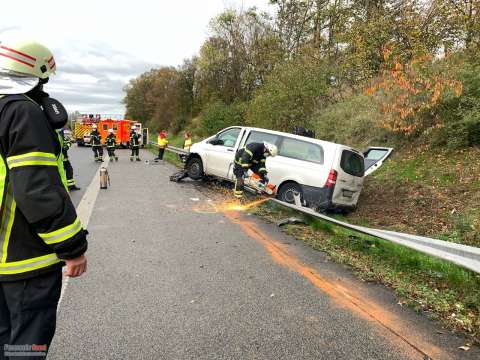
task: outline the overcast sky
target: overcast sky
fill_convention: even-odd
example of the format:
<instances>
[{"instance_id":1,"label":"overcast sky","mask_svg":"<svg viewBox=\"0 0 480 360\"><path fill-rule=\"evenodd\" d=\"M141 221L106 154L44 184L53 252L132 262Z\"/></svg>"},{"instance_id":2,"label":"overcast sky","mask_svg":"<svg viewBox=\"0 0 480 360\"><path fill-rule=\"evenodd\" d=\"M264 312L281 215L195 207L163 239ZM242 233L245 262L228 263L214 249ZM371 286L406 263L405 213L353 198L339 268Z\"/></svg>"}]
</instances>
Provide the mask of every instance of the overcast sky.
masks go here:
<instances>
[{"instance_id":1,"label":"overcast sky","mask_svg":"<svg viewBox=\"0 0 480 360\"><path fill-rule=\"evenodd\" d=\"M164 65L176 66L181 64L183 59L198 53L199 48L208 35L208 26L210 19L225 9L233 7L238 9L255 6L262 10L271 11L267 0L84 0L80 1L58 0L41 1L35 0L13 1L2 0L0 16L0 40L4 41L10 37L23 37L35 39L43 43L53 51L57 65L57 73L46 86L46 91L64 103L70 113L74 111L97 113L123 114L124 108L121 102L124 95L122 88L129 80L154 67Z\"/></svg>"}]
</instances>

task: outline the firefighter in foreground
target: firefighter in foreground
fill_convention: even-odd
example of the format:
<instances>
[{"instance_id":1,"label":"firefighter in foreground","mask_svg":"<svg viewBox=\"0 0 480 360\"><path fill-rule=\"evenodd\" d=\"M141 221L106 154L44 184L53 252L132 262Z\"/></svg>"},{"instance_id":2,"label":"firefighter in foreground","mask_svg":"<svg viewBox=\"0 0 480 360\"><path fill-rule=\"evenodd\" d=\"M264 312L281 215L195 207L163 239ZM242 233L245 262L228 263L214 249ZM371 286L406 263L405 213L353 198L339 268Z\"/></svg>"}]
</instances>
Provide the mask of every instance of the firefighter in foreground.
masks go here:
<instances>
[{"instance_id":1,"label":"firefighter in foreground","mask_svg":"<svg viewBox=\"0 0 480 360\"><path fill-rule=\"evenodd\" d=\"M100 133L98 132L97 125L93 123L92 127L92 131L90 135L90 142L92 146L92 149L94 153L94 161L97 162L103 162L103 150Z\"/></svg>"},{"instance_id":2,"label":"firefighter in foreground","mask_svg":"<svg viewBox=\"0 0 480 360\"><path fill-rule=\"evenodd\" d=\"M116 143L116 137L113 129L108 129L109 134L107 137L105 142L110 161L114 161L112 160L118 161L118 157L115 155Z\"/></svg>"},{"instance_id":3,"label":"firefighter in foreground","mask_svg":"<svg viewBox=\"0 0 480 360\"><path fill-rule=\"evenodd\" d=\"M137 132L136 126L132 126L131 128L130 141L130 145L132 152L131 151L130 161L141 161L140 157L139 156L140 140L141 134L140 136Z\"/></svg>"},{"instance_id":4,"label":"firefighter in foreground","mask_svg":"<svg viewBox=\"0 0 480 360\"><path fill-rule=\"evenodd\" d=\"M2 42L0 46L0 80L0 149L2 160L0 164L0 195L2 218L0 232L0 359L4 359L7 354L13 359L44 358L44 355L31 356L21 355L28 350L19 348L36 344L42 351L48 349L55 332L57 307L62 287L62 266L66 264L64 275L72 277L80 276L86 271L87 263L84 253L87 249L86 231L82 227L68 193L61 155L62 148L56 131L66 124L68 116L63 106L43 91L43 86L56 69L55 61L49 49L35 42L6 43Z\"/></svg>"},{"instance_id":5,"label":"firefighter in foreground","mask_svg":"<svg viewBox=\"0 0 480 360\"><path fill-rule=\"evenodd\" d=\"M80 190L80 188L76 186L75 180L73 174L73 168L69 160L68 154L68 150L69 150L73 143L72 139L66 136L63 128L60 132L61 140L62 144L63 164L65 171L67 181L68 189L72 191Z\"/></svg>"},{"instance_id":6,"label":"firefighter in foreground","mask_svg":"<svg viewBox=\"0 0 480 360\"><path fill-rule=\"evenodd\" d=\"M261 143L251 143L244 147L238 150L235 156L234 167L234 174L236 178L234 192L235 197L242 199L244 191L244 181L248 174L248 169L259 176L263 185L267 185L268 181L266 165L266 158L269 156L276 156L278 153L278 149L276 145L266 142Z\"/></svg>"}]
</instances>

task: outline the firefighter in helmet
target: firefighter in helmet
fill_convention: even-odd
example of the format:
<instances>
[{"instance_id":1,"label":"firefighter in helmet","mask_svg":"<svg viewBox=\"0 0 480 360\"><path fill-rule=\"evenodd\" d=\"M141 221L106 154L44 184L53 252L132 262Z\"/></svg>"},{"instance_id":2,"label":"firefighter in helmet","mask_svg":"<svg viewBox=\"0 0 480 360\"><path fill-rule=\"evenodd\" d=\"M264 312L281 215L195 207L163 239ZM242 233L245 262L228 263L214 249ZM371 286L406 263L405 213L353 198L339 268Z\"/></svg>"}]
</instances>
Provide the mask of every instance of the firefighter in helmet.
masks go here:
<instances>
[{"instance_id":1,"label":"firefighter in helmet","mask_svg":"<svg viewBox=\"0 0 480 360\"><path fill-rule=\"evenodd\" d=\"M278 149L276 145L267 142L259 143L254 142L247 145L236 152L234 163L234 174L236 178L234 192L235 197L240 199L243 198L244 184L244 180L248 173L248 169L255 173L260 177L263 184L268 184L268 181L266 165L266 158L269 156L276 156L278 153Z\"/></svg>"},{"instance_id":2,"label":"firefighter in helmet","mask_svg":"<svg viewBox=\"0 0 480 360\"><path fill-rule=\"evenodd\" d=\"M94 153L94 161L97 162L103 162L103 148L101 140L102 140L101 134L98 131L97 125L93 123L92 127L92 131L90 135L90 142L92 146L92 149Z\"/></svg>"},{"instance_id":3,"label":"firefighter in helmet","mask_svg":"<svg viewBox=\"0 0 480 360\"><path fill-rule=\"evenodd\" d=\"M73 143L71 137L65 135L65 130L61 129L59 132L62 146L63 164L65 171L67 181L68 189L72 191L80 190L80 188L76 186L75 180L73 174L73 168L69 160L68 152L71 147Z\"/></svg>"},{"instance_id":4,"label":"firefighter in helmet","mask_svg":"<svg viewBox=\"0 0 480 360\"><path fill-rule=\"evenodd\" d=\"M49 49L37 42L29 41L7 43L2 41L0 45L0 152L3 160L0 164L0 196L2 219L0 226L0 335L0 359L4 359L6 344L15 345L39 344L49 346L53 338L56 325L56 313L62 285L62 266L67 265L64 275L74 277L79 276L86 271L87 232L83 229L69 195L61 156L62 148L56 131L64 127L69 117L63 105L43 91L43 87L56 70L55 60Z\"/></svg>"},{"instance_id":5,"label":"firefighter in helmet","mask_svg":"<svg viewBox=\"0 0 480 360\"><path fill-rule=\"evenodd\" d=\"M131 151L130 161L141 161L139 155L140 140L141 136L142 135L138 134L136 126L132 126L131 128L130 139L130 145L132 152Z\"/></svg>"},{"instance_id":6,"label":"firefighter in helmet","mask_svg":"<svg viewBox=\"0 0 480 360\"><path fill-rule=\"evenodd\" d=\"M118 161L118 157L115 155L116 143L116 137L113 129L109 129L108 131L109 135L106 137L106 141L105 142L110 161L114 161L112 160Z\"/></svg>"}]
</instances>

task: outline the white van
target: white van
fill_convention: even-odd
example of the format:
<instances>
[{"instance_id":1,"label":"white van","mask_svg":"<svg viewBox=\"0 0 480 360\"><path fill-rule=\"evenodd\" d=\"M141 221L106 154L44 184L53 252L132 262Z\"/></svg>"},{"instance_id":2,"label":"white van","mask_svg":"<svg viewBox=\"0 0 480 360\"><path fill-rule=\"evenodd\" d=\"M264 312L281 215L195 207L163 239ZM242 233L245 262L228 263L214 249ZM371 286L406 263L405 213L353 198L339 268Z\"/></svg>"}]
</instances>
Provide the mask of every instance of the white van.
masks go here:
<instances>
[{"instance_id":1,"label":"white van","mask_svg":"<svg viewBox=\"0 0 480 360\"><path fill-rule=\"evenodd\" d=\"M281 200L290 203L294 202L293 192L299 192L302 196L302 200L308 206L319 210L334 209L332 208L350 210L356 207L363 185L366 163L363 153L347 146L292 134L257 128L236 126L224 129L215 135L200 142L192 145L186 164L186 169L190 178L197 180L205 176L212 176L230 181L234 181L233 168L235 154L237 150L253 142L269 142L278 146L279 152L278 156L267 158L266 165L270 182L277 187L277 197ZM390 148L375 148L375 151L368 150L369 157L368 166L372 171L392 153Z\"/></svg>"}]
</instances>

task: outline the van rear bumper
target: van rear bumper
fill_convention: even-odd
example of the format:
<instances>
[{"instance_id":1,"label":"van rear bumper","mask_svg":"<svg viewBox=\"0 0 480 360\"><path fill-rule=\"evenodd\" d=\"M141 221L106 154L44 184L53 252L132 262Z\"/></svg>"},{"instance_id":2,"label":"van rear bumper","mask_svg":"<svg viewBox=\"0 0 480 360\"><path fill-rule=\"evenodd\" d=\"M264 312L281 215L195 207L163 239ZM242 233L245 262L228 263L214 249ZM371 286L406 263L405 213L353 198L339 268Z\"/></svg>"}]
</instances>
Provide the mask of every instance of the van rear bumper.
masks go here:
<instances>
[{"instance_id":1,"label":"van rear bumper","mask_svg":"<svg viewBox=\"0 0 480 360\"><path fill-rule=\"evenodd\" d=\"M324 210L328 209L332 207L332 201L331 201L334 189L331 187L329 188L325 187L321 188L304 185L302 185L303 197L306 202L308 207Z\"/></svg>"},{"instance_id":2,"label":"van rear bumper","mask_svg":"<svg viewBox=\"0 0 480 360\"><path fill-rule=\"evenodd\" d=\"M322 188L302 185L303 197L307 204L307 206L316 209L320 211L334 209L349 210L353 210L357 207L353 205L351 206L340 204L333 204L332 200L334 189L334 187L324 187Z\"/></svg>"}]
</instances>

